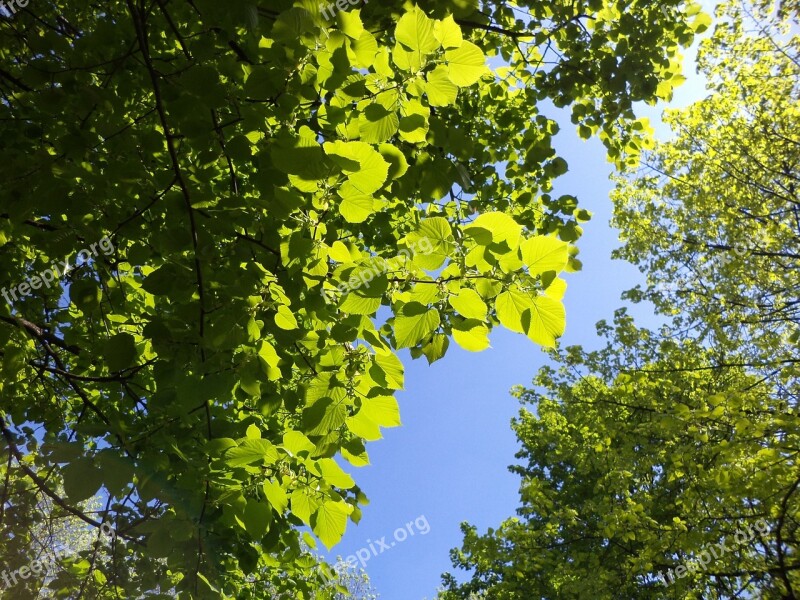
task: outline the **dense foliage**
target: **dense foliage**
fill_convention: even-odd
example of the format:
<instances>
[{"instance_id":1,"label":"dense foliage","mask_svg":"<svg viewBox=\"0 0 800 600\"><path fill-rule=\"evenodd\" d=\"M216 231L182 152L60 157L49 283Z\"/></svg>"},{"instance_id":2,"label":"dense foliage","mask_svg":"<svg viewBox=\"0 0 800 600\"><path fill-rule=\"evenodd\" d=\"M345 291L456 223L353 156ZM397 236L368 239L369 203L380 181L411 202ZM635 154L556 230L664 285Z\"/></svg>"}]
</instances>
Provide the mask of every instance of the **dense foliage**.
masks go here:
<instances>
[{"instance_id":1,"label":"dense foliage","mask_svg":"<svg viewBox=\"0 0 800 600\"><path fill-rule=\"evenodd\" d=\"M364 445L401 421L393 393L404 385L398 348L435 362L453 340L468 350L484 350L490 328L500 323L544 346L552 346L565 328L561 271L579 269L574 245L589 214L571 196L551 197L552 181L568 169L551 144L558 127L537 108L543 100L569 108L582 137L601 136L611 159L626 165L646 143L646 125L632 113L633 102L669 98L680 77L680 49L710 22L694 3L668 1L586 0L572 2L437 0L419 6L395 0L329 7L313 1L115 0L98 3L35 0L5 3L0 18L0 261L1 427L7 458L1 506L31 506L41 494L94 529L111 522L117 535L107 551L70 566L52 584L57 595L94 597L262 597L268 588L285 597L306 598L331 578L302 547L304 524L329 548L341 538L348 520L358 522L365 496L334 456L357 467L369 461ZM13 520L4 514L0 544L15 546L13 569L23 564L30 519ZM81 506L99 490L105 501L98 515Z\"/></svg>"},{"instance_id":2,"label":"dense foliage","mask_svg":"<svg viewBox=\"0 0 800 600\"><path fill-rule=\"evenodd\" d=\"M544 368L535 380L536 388L516 392L526 407L513 425L521 443L521 506L517 516L483 536L466 524L464 547L453 553L454 565L472 571L472 579L461 585L447 575L447 600L482 592L490 599L556 598L645 599L797 598L800 593L800 480L798 460L800 449L800 302L800 136L800 43L795 6L730 2L722 7L714 35L702 45L698 64L709 81L710 96L686 109L668 113L675 138L654 148L635 177L621 180L614 194L615 220L625 243L616 254L640 266L649 283L626 294L633 301L650 300L667 323L658 331L637 328L625 310L618 311L614 325L599 324L608 345L593 353L576 346L553 354L559 368Z\"/></svg>"}]
</instances>

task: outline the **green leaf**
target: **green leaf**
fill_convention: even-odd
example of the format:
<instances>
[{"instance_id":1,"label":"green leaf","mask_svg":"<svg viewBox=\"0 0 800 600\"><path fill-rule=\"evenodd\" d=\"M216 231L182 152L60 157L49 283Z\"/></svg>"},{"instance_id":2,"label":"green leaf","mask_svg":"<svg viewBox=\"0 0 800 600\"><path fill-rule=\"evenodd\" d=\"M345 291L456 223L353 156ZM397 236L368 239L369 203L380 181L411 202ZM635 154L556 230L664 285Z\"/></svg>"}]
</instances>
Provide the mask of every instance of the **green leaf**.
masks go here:
<instances>
[{"instance_id":1,"label":"green leaf","mask_svg":"<svg viewBox=\"0 0 800 600\"><path fill-rule=\"evenodd\" d=\"M277 368L280 362L280 359L273 345L264 339L261 343L258 355L267 367Z\"/></svg>"},{"instance_id":2,"label":"green leaf","mask_svg":"<svg viewBox=\"0 0 800 600\"><path fill-rule=\"evenodd\" d=\"M298 324L296 319L289 307L285 305L280 305L274 318L276 325L283 330L291 331L298 328Z\"/></svg>"},{"instance_id":3,"label":"green leaf","mask_svg":"<svg viewBox=\"0 0 800 600\"><path fill-rule=\"evenodd\" d=\"M134 337L127 333L118 333L106 341L104 356L105 362L108 368L112 372L118 372L135 365L138 354Z\"/></svg>"},{"instance_id":4,"label":"green leaf","mask_svg":"<svg viewBox=\"0 0 800 600\"><path fill-rule=\"evenodd\" d=\"M706 31L711 26L712 22L712 18L709 14L705 13L698 14L693 23L692 26L696 34L700 34Z\"/></svg>"},{"instance_id":5,"label":"green leaf","mask_svg":"<svg viewBox=\"0 0 800 600\"><path fill-rule=\"evenodd\" d=\"M400 411L396 398L392 396L379 396L375 397L362 399L362 405L360 411L367 418L380 427L396 427L401 426Z\"/></svg>"},{"instance_id":6,"label":"green leaf","mask_svg":"<svg viewBox=\"0 0 800 600\"><path fill-rule=\"evenodd\" d=\"M288 509L289 501L287 493L277 482L268 481L261 487L269 503L278 514L283 514Z\"/></svg>"},{"instance_id":7,"label":"green leaf","mask_svg":"<svg viewBox=\"0 0 800 600\"><path fill-rule=\"evenodd\" d=\"M380 189L386 181L388 175L389 165L376 150L366 143L357 141L345 142L338 140L334 142L326 142L324 146L325 152L334 159L348 177L348 181L343 188L343 196L356 195L355 192L365 195L371 195Z\"/></svg>"},{"instance_id":8,"label":"green leaf","mask_svg":"<svg viewBox=\"0 0 800 600\"><path fill-rule=\"evenodd\" d=\"M485 321L488 313L488 307L477 292L469 288L463 288L457 295L447 298L450 304L459 314L468 319L476 319L480 321Z\"/></svg>"},{"instance_id":9,"label":"green leaf","mask_svg":"<svg viewBox=\"0 0 800 600\"><path fill-rule=\"evenodd\" d=\"M9 381L13 381L19 372L25 368L27 363L26 354L24 347L16 346L11 346L4 350L3 363L3 374Z\"/></svg>"},{"instance_id":10,"label":"green leaf","mask_svg":"<svg viewBox=\"0 0 800 600\"><path fill-rule=\"evenodd\" d=\"M230 438L215 438L208 441L205 446L207 452L214 457L224 454L228 449L237 447L238 445L236 441Z\"/></svg>"},{"instance_id":11,"label":"green leaf","mask_svg":"<svg viewBox=\"0 0 800 600\"><path fill-rule=\"evenodd\" d=\"M463 38L461 29L454 19L452 15L448 15L444 20L435 22L434 29L434 34L437 40L444 49L458 48L463 43Z\"/></svg>"},{"instance_id":12,"label":"green leaf","mask_svg":"<svg viewBox=\"0 0 800 600\"><path fill-rule=\"evenodd\" d=\"M550 236L537 236L523 242L520 246L523 262L529 269L531 275L538 275L550 271L559 273L566 268L569 257L569 244Z\"/></svg>"},{"instance_id":13,"label":"green leaf","mask_svg":"<svg viewBox=\"0 0 800 600\"><path fill-rule=\"evenodd\" d=\"M403 140L412 144L423 143L426 141L429 128L430 108L425 106L415 99L412 99L402 103L401 108L401 118L399 126L399 137Z\"/></svg>"},{"instance_id":14,"label":"green leaf","mask_svg":"<svg viewBox=\"0 0 800 600\"><path fill-rule=\"evenodd\" d=\"M380 144L379 149L382 156L390 165L388 175L389 179L400 179L408 170L409 166L404 153L394 145L388 144Z\"/></svg>"},{"instance_id":15,"label":"green leaf","mask_svg":"<svg viewBox=\"0 0 800 600\"><path fill-rule=\"evenodd\" d=\"M271 512L270 508L266 503L252 499L248 499L242 518L245 529L252 539L259 540L266 535L271 518Z\"/></svg>"},{"instance_id":16,"label":"green leaf","mask_svg":"<svg viewBox=\"0 0 800 600\"><path fill-rule=\"evenodd\" d=\"M488 327L483 323L475 319L469 319L457 324L453 324L453 336L456 343L464 349L471 352L479 352L489 348Z\"/></svg>"},{"instance_id":17,"label":"green leaf","mask_svg":"<svg viewBox=\"0 0 800 600\"><path fill-rule=\"evenodd\" d=\"M102 482L105 488L113 495L120 496L129 489L129 485L133 483L134 473L134 465L131 459L117 455L113 450L104 450L98 453L94 466L96 471L102 474Z\"/></svg>"},{"instance_id":18,"label":"green leaf","mask_svg":"<svg viewBox=\"0 0 800 600\"><path fill-rule=\"evenodd\" d=\"M234 467L248 465L255 463L263 463L272 464L277 460L278 456L274 447L269 441L261 439L252 439L248 438L240 442L236 448L231 448L225 452L225 461L228 466Z\"/></svg>"},{"instance_id":19,"label":"green leaf","mask_svg":"<svg viewBox=\"0 0 800 600\"><path fill-rule=\"evenodd\" d=\"M538 296L533 301L532 306L529 310L529 325L526 333L531 340L545 347L553 347L557 338L563 335L566 327L566 313L563 303L547 296Z\"/></svg>"},{"instance_id":20,"label":"green leaf","mask_svg":"<svg viewBox=\"0 0 800 600\"><path fill-rule=\"evenodd\" d=\"M376 365L382 372L385 376L385 381L382 386L392 389L401 390L404 388L404 368L400 359L394 353L388 352L386 353L377 353L374 358ZM372 378L377 380L374 374ZM370 371L372 375L372 368Z\"/></svg>"},{"instance_id":21,"label":"green leaf","mask_svg":"<svg viewBox=\"0 0 800 600\"><path fill-rule=\"evenodd\" d=\"M545 283L547 286L544 291L545 295L556 300L561 300L564 298L567 288L567 282L559 278L554 278L549 284Z\"/></svg>"},{"instance_id":22,"label":"green leaf","mask_svg":"<svg viewBox=\"0 0 800 600\"><path fill-rule=\"evenodd\" d=\"M423 268L429 270L439 269L450 255L454 247L452 231L449 221L442 217L434 217L423 220L416 232L408 236L409 246L416 249L413 258L413 263Z\"/></svg>"},{"instance_id":23,"label":"green leaf","mask_svg":"<svg viewBox=\"0 0 800 600\"><path fill-rule=\"evenodd\" d=\"M346 418L346 425L349 431L355 435L368 441L375 441L382 438L382 434L379 426L366 415L362 410L355 415Z\"/></svg>"},{"instance_id":24,"label":"green leaf","mask_svg":"<svg viewBox=\"0 0 800 600\"><path fill-rule=\"evenodd\" d=\"M71 302L79 309L83 312L90 312L96 309L100 304L102 297L102 291L96 281L87 279L78 279L70 284L69 289L69 297Z\"/></svg>"},{"instance_id":25,"label":"green leaf","mask_svg":"<svg viewBox=\"0 0 800 600\"><path fill-rule=\"evenodd\" d=\"M311 526L312 520L312 515L320 504L320 502L311 496L302 488L291 493L290 497L291 509L292 513L303 521L307 525Z\"/></svg>"},{"instance_id":26,"label":"green leaf","mask_svg":"<svg viewBox=\"0 0 800 600\"><path fill-rule=\"evenodd\" d=\"M373 65L377 53L379 49L376 38L369 32L364 30L359 38L352 43L352 49L356 57L357 65L363 68L368 68Z\"/></svg>"},{"instance_id":27,"label":"green leaf","mask_svg":"<svg viewBox=\"0 0 800 600\"><path fill-rule=\"evenodd\" d=\"M205 588L199 588L202 590L206 590L214 594L218 597L222 596L221 595L220 590L210 582L208 578L202 573L198 571L197 575L198 579L205 585Z\"/></svg>"},{"instance_id":28,"label":"green leaf","mask_svg":"<svg viewBox=\"0 0 800 600\"><path fill-rule=\"evenodd\" d=\"M335 401L330 398L324 398L308 408L303 412L302 424L304 433L312 436L317 435L326 435L340 428L345 422L347 415L346 407L340 402Z\"/></svg>"},{"instance_id":29,"label":"green leaf","mask_svg":"<svg viewBox=\"0 0 800 600\"><path fill-rule=\"evenodd\" d=\"M425 91L428 97L429 105L436 107L449 106L455 104L458 96L458 86L452 82L448 69L444 65L440 65L426 74L426 80Z\"/></svg>"},{"instance_id":30,"label":"green leaf","mask_svg":"<svg viewBox=\"0 0 800 600\"><path fill-rule=\"evenodd\" d=\"M329 251L329 257L333 260L340 263L350 263L354 261L346 245L340 241L336 240L331 247Z\"/></svg>"},{"instance_id":31,"label":"green leaf","mask_svg":"<svg viewBox=\"0 0 800 600\"><path fill-rule=\"evenodd\" d=\"M341 450L342 455L352 466L359 467L368 466L370 463L369 457L362 441L353 437Z\"/></svg>"},{"instance_id":32,"label":"green leaf","mask_svg":"<svg viewBox=\"0 0 800 600\"><path fill-rule=\"evenodd\" d=\"M560 157L557 157L548 164L547 168L554 178L566 174L569 170L567 161Z\"/></svg>"},{"instance_id":33,"label":"green leaf","mask_svg":"<svg viewBox=\"0 0 800 600\"><path fill-rule=\"evenodd\" d=\"M79 458L67 464L62 470L64 490L71 502L75 503L83 501L95 495L101 486L103 481L103 473L89 458Z\"/></svg>"},{"instance_id":34,"label":"green leaf","mask_svg":"<svg viewBox=\"0 0 800 600\"><path fill-rule=\"evenodd\" d=\"M291 430L285 433L283 437L283 447L293 455L296 456L307 455L314 451L315 446L302 432Z\"/></svg>"},{"instance_id":35,"label":"green leaf","mask_svg":"<svg viewBox=\"0 0 800 600\"><path fill-rule=\"evenodd\" d=\"M510 216L501 212L489 212L480 215L474 222L465 228L465 232L473 238L478 244L487 246L493 243L499 243L506 242L510 248L514 249L519 246L519 241L522 231L522 227Z\"/></svg>"},{"instance_id":36,"label":"green leaf","mask_svg":"<svg viewBox=\"0 0 800 600\"><path fill-rule=\"evenodd\" d=\"M512 331L519 333L526 333L526 329L523 323L523 314L532 307L532 297L528 294L520 291L517 289L513 288L498 295L496 299L495 306L498 318L503 326Z\"/></svg>"},{"instance_id":37,"label":"green leaf","mask_svg":"<svg viewBox=\"0 0 800 600\"><path fill-rule=\"evenodd\" d=\"M395 32L395 39L410 49L427 53L431 53L435 51L439 48L439 43L434 35L434 21L426 16L419 7L415 7L412 11L405 13L398 22Z\"/></svg>"},{"instance_id":38,"label":"green leaf","mask_svg":"<svg viewBox=\"0 0 800 600\"><path fill-rule=\"evenodd\" d=\"M363 23L360 17L360 10L345 11L341 10L337 12L337 21L342 32L350 38L355 40L360 38L364 31Z\"/></svg>"},{"instance_id":39,"label":"green leaf","mask_svg":"<svg viewBox=\"0 0 800 600\"><path fill-rule=\"evenodd\" d=\"M261 335L261 330L259 326L257 321L251 317L252 318L248 319L247 325L248 341L250 342L254 342L260 339Z\"/></svg>"},{"instance_id":40,"label":"green leaf","mask_svg":"<svg viewBox=\"0 0 800 600\"><path fill-rule=\"evenodd\" d=\"M170 294L177 284L176 280L179 270L173 265L167 264L150 273L145 279L142 284L142 288L146 291L156 296L166 296Z\"/></svg>"},{"instance_id":41,"label":"green leaf","mask_svg":"<svg viewBox=\"0 0 800 600\"><path fill-rule=\"evenodd\" d=\"M326 500L319 506L312 518L312 529L315 534L326 547L329 550L340 541L345 532L347 520L350 510L346 504L342 501L337 502Z\"/></svg>"},{"instance_id":42,"label":"green leaf","mask_svg":"<svg viewBox=\"0 0 800 600\"><path fill-rule=\"evenodd\" d=\"M475 45L465 40L459 47L453 50L449 50L444 54L448 64L448 69L450 80L459 87L467 87L476 83L481 77L489 72L486 63L486 59L482 51Z\"/></svg>"},{"instance_id":43,"label":"green leaf","mask_svg":"<svg viewBox=\"0 0 800 600\"><path fill-rule=\"evenodd\" d=\"M375 314L380 307L382 302L380 297L376 298L363 296L356 293L350 293L345 296L343 301L340 305L340 310L346 313L370 316Z\"/></svg>"},{"instance_id":44,"label":"green leaf","mask_svg":"<svg viewBox=\"0 0 800 600\"><path fill-rule=\"evenodd\" d=\"M430 365L443 357L446 353L449 346L449 338L446 334L438 333L432 337L431 341L423 346L422 351Z\"/></svg>"},{"instance_id":45,"label":"green leaf","mask_svg":"<svg viewBox=\"0 0 800 600\"><path fill-rule=\"evenodd\" d=\"M369 143L375 144L388 141L397 133L399 126L399 117L396 110L388 109L380 104L376 103L367 106L361 114L359 118L359 134L362 141Z\"/></svg>"},{"instance_id":46,"label":"green leaf","mask_svg":"<svg viewBox=\"0 0 800 600\"><path fill-rule=\"evenodd\" d=\"M362 223L374 212L374 198L370 195L356 193L343 198L339 206L339 211L348 223Z\"/></svg>"},{"instance_id":47,"label":"green leaf","mask_svg":"<svg viewBox=\"0 0 800 600\"><path fill-rule=\"evenodd\" d=\"M344 471L333 459L327 458L323 458L316 462L316 465L309 465L310 470L315 466L317 474L321 476L328 484L337 488L346 489L350 489L356 485L351 476Z\"/></svg>"},{"instance_id":48,"label":"green leaf","mask_svg":"<svg viewBox=\"0 0 800 600\"><path fill-rule=\"evenodd\" d=\"M412 302L404 305L395 318L394 329L398 349L415 346L433 333L439 325L440 319L438 311L434 309L429 309L421 304Z\"/></svg>"}]
</instances>

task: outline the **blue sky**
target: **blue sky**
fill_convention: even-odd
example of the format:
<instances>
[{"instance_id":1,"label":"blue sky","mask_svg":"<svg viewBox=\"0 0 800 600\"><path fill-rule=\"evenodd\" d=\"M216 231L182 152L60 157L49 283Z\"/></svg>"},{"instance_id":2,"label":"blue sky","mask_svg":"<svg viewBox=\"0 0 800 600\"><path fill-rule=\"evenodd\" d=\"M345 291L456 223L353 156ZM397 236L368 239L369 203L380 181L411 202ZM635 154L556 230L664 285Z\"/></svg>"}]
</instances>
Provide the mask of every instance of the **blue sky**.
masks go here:
<instances>
[{"instance_id":1,"label":"blue sky","mask_svg":"<svg viewBox=\"0 0 800 600\"><path fill-rule=\"evenodd\" d=\"M398 394L404 426L385 432L385 439L368 445L372 464L352 473L370 499L359 526L350 525L343 541L327 555L331 559L356 553L371 554L365 568L382 600L418 600L434 598L443 572L450 571L449 550L461 544L460 522L469 521L482 532L513 515L518 503L518 478L506 471L519 447L509 424L520 408L508 392L515 384L527 385L547 359L540 349L525 337L497 327L491 336L492 348L478 354L468 353L452 343L447 356L430 367L425 360L412 361L406 352L402 357L406 366L406 389ZM596 139L585 142L578 138L568 116L553 109L547 113L563 125L555 146L570 165L570 172L559 180L555 193L577 195L581 206L594 212L592 221L584 225L584 236L578 243L584 271L566 276L569 286L565 300L568 323L562 344L596 346L595 322L612 318L614 310L623 305L619 294L643 281L643 276L630 264L610 260L610 253L618 244L617 232L610 227L611 205L609 198L611 166L606 160L604 147ZM669 106L684 106L704 95L703 81L695 74L693 51L687 55L684 73L688 79ZM663 107L642 107L641 114L650 118L662 140L670 133L658 122ZM655 322L645 306L631 311L642 325ZM416 531L401 543L390 546L398 527ZM427 535L414 525L405 526L423 515L429 527ZM388 548L381 551L377 540L384 538ZM369 550L370 542L378 555Z\"/></svg>"}]
</instances>

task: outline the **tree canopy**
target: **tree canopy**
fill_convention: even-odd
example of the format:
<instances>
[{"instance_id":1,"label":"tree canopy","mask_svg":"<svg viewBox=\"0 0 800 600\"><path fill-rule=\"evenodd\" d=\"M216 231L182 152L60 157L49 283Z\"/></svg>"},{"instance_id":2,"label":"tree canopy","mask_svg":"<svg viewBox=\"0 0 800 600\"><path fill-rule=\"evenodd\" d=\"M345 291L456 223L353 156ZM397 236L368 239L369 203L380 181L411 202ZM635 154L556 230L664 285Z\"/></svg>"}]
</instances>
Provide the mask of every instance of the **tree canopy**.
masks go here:
<instances>
[{"instance_id":1,"label":"tree canopy","mask_svg":"<svg viewBox=\"0 0 800 600\"><path fill-rule=\"evenodd\" d=\"M486 349L490 329L500 323L549 348L565 330L563 271L579 270L575 244L589 215L571 196L552 197L553 181L569 168L552 148L558 125L539 108L543 102L569 108L582 137L599 136L618 165L629 164L648 142L647 125L633 114L634 102L668 99L680 79L680 50L711 22L695 3L627 0L521 1L436 0L419 5L395 0L333 10L312 0L112 1L97 3L33 0L4 3L0 17L0 261L1 425L7 458L1 506L29 503L42 494L92 528L111 522L117 534L107 554L72 568L84 597L257 598L268 588L291 597L308 598L329 580L301 542L334 546L366 497L338 458L357 468L369 462L365 444L401 422L394 392L404 386L400 348L433 362L445 354L451 339L470 351ZM21 540L29 520L13 521L4 513L3 540ZM102 513L88 514L83 503L101 492ZM64 582L54 593L68 597L74 584Z\"/></svg>"},{"instance_id":2,"label":"tree canopy","mask_svg":"<svg viewBox=\"0 0 800 600\"><path fill-rule=\"evenodd\" d=\"M622 598L652 599L795 598L800 594L800 508L798 460L800 441L798 292L800 288L800 198L798 192L800 157L800 38L790 25L797 22L796 5L775 12L770 3L729 2L720 6L715 33L700 47L699 66L708 79L710 96L684 109L667 113L675 136L647 153L637 174L619 180L613 196L616 223L624 243L616 255L640 266L648 285L626 293L635 302L650 301L666 324L657 332L638 327L624 308L617 312L614 324L598 324L607 346L595 352L572 346L552 354L558 368L544 367L531 388L515 391L525 407L513 426L522 446L514 471L522 477L519 515L483 535L464 524L464 546L452 554L454 566L470 570L471 578L462 584L448 574L443 599L467 598L481 592L489 599Z\"/></svg>"}]
</instances>

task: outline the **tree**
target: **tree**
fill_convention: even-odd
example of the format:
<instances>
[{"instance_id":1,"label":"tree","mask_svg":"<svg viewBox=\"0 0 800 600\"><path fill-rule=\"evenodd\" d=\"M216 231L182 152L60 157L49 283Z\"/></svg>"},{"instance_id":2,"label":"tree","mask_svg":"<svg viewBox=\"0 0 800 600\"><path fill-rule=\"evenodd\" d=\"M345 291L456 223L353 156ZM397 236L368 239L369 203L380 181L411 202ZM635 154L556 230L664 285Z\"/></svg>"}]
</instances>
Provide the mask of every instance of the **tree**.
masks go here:
<instances>
[{"instance_id":1,"label":"tree","mask_svg":"<svg viewBox=\"0 0 800 600\"><path fill-rule=\"evenodd\" d=\"M15 503L4 503L2 513L7 519L0 520L15 525L5 527L0 538L0 554L3 558L3 570L0 574L5 597L27 599L59 598L77 591L81 595L87 572L95 565L107 561L108 552L115 542L116 534L107 522L96 533L77 517L66 512L49 497L43 497L22 477L16 477L6 464L0 467L0 477L5 483L0 498L14 497ZM366 571L354 569L340 559L329 572L317 556L306 550L299 560L319 564L319 574L326 581L315 597L336 600L377 600ZM80 504L79 508L84 514L93 515L102 513L103 499L98 496ZM271 585L262 589L262 597L278 600L284 600L294 596L283 595ZM97 569L95 577L100 577L101 571ZM15 491L7 490L10 486L17 487ZM27 572L21 573L21 567L28 568ZM35 558L31 562L31 548ZM63 495L63 489L56 492Z\"/></svg>"},{"instance_id":2,"label":"tree","mask_svg":"<svg viewBox=\"0 0 800 600\"><path fill-rule=\"evenodd\" d=\"M461 586L448 576L445 599L468 598L470 593L486 590L488 599L559 598L713 599L743 597L788 598L784 578L797 589L797 529L800 505L792 498L798 483L796 455L800 434L800 419L785 412L772 386L740 366L718 367L719 354L694 340L675 340L635 327L630 317L621 312L614 327L602 326L610 340L607 347L594 353L572 348L558 355L559 370L544 368L535 380L538 389L517 390L517 397L532 409L523 411L513 427L523 447L518 457L525 462L511 470L522 477L519 515L483 536L466 524L463 549L453 553L454 566L474 571L470 582Z\"/></svg>"},{"instance_id":3,"label":"tree","mask_svg":"<svg viewBox=\"0 0 800 600\"><path fill-rule=\"evenodd\" d=\"M646 138L632 103L667 98L679 79L680 49L709 24L694 3L642 1L634 18L626 0L584 0L568 3L438 0L419 6L395 0L321 14L317 1L115 1L86 5L50 0L23 3L7 1L0 27L0 131L3 141L0 241L2 373L0 426L9 460L31 484L90 526L112 522L118 537L108 564L91 565L81 586L88 597L260 597L267 588L305 598L326 583L315 560L305 560L299 527L307 525L328 548L340 540L348 520L358 523L365 495L334 458L339 455L355 467L368 463L365 444L401 422L393 391L403 387L403 368L394 351L404 348L433 362L446 352L450 338L471 351L487 348L489 331L498 322L548 347L564 332L563 281L553 274L579 268L574 243L588 214L569 196L551 198L552 181L568 169L551 145L558 126L536 108L543 99L569 107L582 135L598 134L619 165L633 159ZM101 489L112 500L99 516L86 515L78 505ZM486 57L505 63L492 75Z\"/></svg>"},{"instance_id":4,"label":"tree","mask_svg":"<svg viewBox=\"0 0 800 600\"><path fill-rule=\"evenodd\" d=\"M633 301L650 300L661 313L674 316L672 328L675 336L686 330L714 347L735 349L764 374L779 368L778 376L788 382L797 377L798 339L800 332L800 303L797 298L800 261L800 206L798 170L800 143L797 133L797 100L800 95L800 41L789 33L790 15L775 23L766 20L772 4L751 7L732 4L726 23L702 49L698 61L714 93L687 111L668 112L667 120L677 136L673 143L661 145L647 157L638 178L621 182L614 195L615 221L627 243L615 255L636 264L648 276L649 288L628 293Z\"/></svg>"},{"instance_id":5,"label":"tree","mask_svg":"<svg viewBox=\"0 0 800 600\"><path fill-rule=\"evenodd\" d=\"M3 502L0 511L0 555L3 560L0 585L4 597L24 599L60 597L52 590L61 589L79 590L88 565L103 559L106 547L113 542L113 531L107 523L96 531L92 530L80 519L64 510L49 497L39 494L28 478L14 471L8 462L0 465L0 478L3 482L0 493ZM79 505L80 512L89 515L99 514L102 509L102 498L94 497ZM63 496L63 489L57 488L55 493Z\"/></svg>"},{"instance_id":6,"label":"tree","mask_svg":"<svg viewBox=\"0 0 800 600\"><path fill-rule=\"evenodd\" d=\"M700 66L709 79L712 95L686 109L668 114L676 137L647 153L644 168L633 178L621 179L613 196L616 220L626 245L616 254L640 266L649 284L626 295L635 301L650 300L668 321L660 332L638 328L624 310L618 311L614 325L598 325L608 344L594 353L575 346L552 354L559 368L544 367L535 380L536 388L515 391L525 407L513 426L522 445L521 464L511 469L522 477L519 515L484 535L465 523L463 548L452 552L454 566L472 571L466 584L447 574L442 599L466 598L481 591L490 599L543 598L796 598L800 592L800 504L797 454L799 447L797 291L800 287L797 177L800 146L797 105L800 38L788 25L798 16L787 9L770 18L768 6L734 2L720 7L717 28L700 52Z\"/></svg>"}]
</instances>

